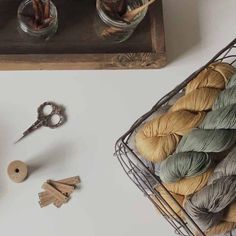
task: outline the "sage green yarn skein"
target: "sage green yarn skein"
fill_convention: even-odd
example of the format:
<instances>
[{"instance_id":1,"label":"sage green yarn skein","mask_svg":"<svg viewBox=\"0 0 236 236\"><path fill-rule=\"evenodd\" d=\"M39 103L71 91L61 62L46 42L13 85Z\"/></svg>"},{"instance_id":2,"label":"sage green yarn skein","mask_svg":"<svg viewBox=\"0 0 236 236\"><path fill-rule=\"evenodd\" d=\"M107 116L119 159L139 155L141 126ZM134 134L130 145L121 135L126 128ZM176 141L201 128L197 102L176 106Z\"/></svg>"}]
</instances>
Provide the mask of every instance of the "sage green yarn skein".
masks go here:
<instances>
[{"instance_id":1,"label":"sage green yarn skein","mask_svg":"<svg viewBox=\"0 0 236 236\"><path fill-rule=\"evenodd\" d=\"M229 88L222 91L217 98L214 104L213 105L212 110L216 110L229 105L235 104L236 98L236 86L232 86L234 87L229 87Z\"/></svg>"},{"instance_id":2,"label":"sage green yarn skein","mask_svg":"<svg viewBox=\"0 0 236 236\"><path fill-rule=\"evenodd\" d=\"M226 84L226 88L230 88L234 86L236 86L236 74L234 74L230 79L227 85Z\"/></svg>"},{"instance_id":3,"label":"sage green yarn skein","mask_svg":"<svg viewBox=\"0 0 236 236\"><path fill-rule=\"evenodd\" d=\"M170 156L165 160L161 162L160 167L160 177L162 181L166 183L169 182L175 182L183 178L184 177L190 177L204 173L211 165L213 163L213 159L209 154L202 152L182 152L184 153L180 153L174 154Z\"/></svg>"},{"instance_id":4,"label":"sage green yarn skein","mask_svg":"<svg viewBox=\"0 0 236 236\"><path fill-rule=\"evenodd\" d=\"M231 148L236 141L236 130L229 130L225 129L213 130L195 129L190 133L182 138L176 150L176 153L183 152L195 151L198 152L221 152Z\"/></svg>"},{"instance_id":5,"label":"sage green yarn skein","mask_svg":"<svg viewBox=\"0 0 236 236\"><path fill-rule=\"evenodd\" d=\"M236 129L236 104L234 105L227 106L210 112L208 112L208 113L201 124L200 123L199 128L204 129Z\"/></svg>"}]
</instances>

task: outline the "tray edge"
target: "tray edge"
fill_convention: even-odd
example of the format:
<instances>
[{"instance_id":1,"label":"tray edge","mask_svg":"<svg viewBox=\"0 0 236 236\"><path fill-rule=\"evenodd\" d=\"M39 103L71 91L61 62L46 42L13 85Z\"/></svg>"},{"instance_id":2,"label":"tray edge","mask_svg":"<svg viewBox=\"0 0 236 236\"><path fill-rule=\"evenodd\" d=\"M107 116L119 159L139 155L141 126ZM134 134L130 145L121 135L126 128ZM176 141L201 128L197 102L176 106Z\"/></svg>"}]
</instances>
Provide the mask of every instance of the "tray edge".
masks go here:
<instances>
[{"instance_id":1,"label":"tray edge","mask_svg":"<svg viewBox=\"0 0 236 236\"><path fill-rule=\"evenodd\" d=\"M14 70L66 70L89 69L150 69L161 68L166 65L166 58L165 54L151 53L147 53L132 53L110 54L68 54L58 55L54 54L45 56L41 54L33 55L35 54L27 55L0 55L0 70L7 70L5 71Z\"/></svg>"}]
</instances>

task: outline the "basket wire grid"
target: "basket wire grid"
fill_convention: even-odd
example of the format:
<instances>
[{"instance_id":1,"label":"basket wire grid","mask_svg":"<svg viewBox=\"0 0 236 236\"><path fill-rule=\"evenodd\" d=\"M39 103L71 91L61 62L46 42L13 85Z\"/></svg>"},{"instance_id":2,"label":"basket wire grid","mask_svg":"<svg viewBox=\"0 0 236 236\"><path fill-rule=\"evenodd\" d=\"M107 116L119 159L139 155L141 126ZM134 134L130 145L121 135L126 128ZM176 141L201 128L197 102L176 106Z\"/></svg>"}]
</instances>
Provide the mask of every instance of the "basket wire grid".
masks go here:
<instances>
[{"instance_id":1,"label":"basket wire grid","mask_svg":"<svg viewBox=\"0 0 236 236\"><path fill-rule=\"evenodd\" d=\"M144 161L134 150L129 143L130 138L134 133L136 129L140 127L151 115L159 110L162 106L166 105L168 101L183 90L189 82L195 78L200 72L214 62L227 62L233 65L236 63L236 38L213 57L209 62L193 73L179 85L157 102L150 111L149 111L137 120L127 132L116 142L115 149L115 154L124 170L128 176L134 183L154 205L160 213L174 229L176 234L183 236L192 236L196 235L205 236L205 234L192 219L184 209L172 195L163 185L158 175L155 174L153 170L153 164L150 162ZM181 211L184 219L179 216L176 212L153 186L159 185L172 200ZM151 177L147 179L147 173Z\"/></svg>"}]
</instances>

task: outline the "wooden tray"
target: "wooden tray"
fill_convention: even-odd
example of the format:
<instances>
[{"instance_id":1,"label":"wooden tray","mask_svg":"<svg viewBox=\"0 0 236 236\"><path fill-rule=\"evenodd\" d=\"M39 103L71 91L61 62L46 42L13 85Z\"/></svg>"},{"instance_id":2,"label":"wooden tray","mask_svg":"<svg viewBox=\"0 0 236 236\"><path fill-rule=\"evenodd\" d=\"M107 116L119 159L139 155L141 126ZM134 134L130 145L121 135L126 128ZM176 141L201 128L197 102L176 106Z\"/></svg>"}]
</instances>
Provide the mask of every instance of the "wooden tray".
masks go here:
<instances>
[{"instance_id":1,"label":"wooden tray","mask_svg":"<svg viewBox=\"0 0 236 236\"><path fill-rule=\"evenodd\" d=\"M97 37L93 27L94 18L96 13L95 4L95 0L54 0L55 5L57 6L59 18L59 29L55 36L47 43L31 43L22 39L17 29L17 25L16 12L21 0L0 0L0 70L20 70L43 69L99 69L150 68L160 68L166 65L166 61L163 20L162 8L162 4L161 0L157 0L150 8L146 17L129 40L120 44L110 45L104 42Z\"/></svg>"}]
</instances>

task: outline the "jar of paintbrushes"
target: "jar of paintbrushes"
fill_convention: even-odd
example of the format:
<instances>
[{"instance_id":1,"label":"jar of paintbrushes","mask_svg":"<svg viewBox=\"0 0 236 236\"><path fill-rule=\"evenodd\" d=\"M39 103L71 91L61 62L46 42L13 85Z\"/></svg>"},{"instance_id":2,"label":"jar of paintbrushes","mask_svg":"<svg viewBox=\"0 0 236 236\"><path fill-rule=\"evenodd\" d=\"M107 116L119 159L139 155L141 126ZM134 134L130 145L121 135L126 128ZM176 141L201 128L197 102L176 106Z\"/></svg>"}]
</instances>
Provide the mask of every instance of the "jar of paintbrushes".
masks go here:
<instances>
[{"instance_id":1,"label":"jar of paintbrushes","mask_svg":"<svg viewBox=\"0 0 236 236\"><path fill-rule=\"evenodd\" d=\"M156 0L96 0L97 15L95 21L95 30L98 36L102 39L108 42L115 43L119 43L124 41L128 39L132 35L136 28L139 24L144 18L146 14L149 5Z\"/></svg>"},{"instance_id":2,"label":"jar of paintbrushes","mask_svg":"<svg viewBox=\"0 0 236 236\"><path fill-rule=\"evenodd\" d=\"M42 41L50 39L54 34L57 31L58 25L57 10L55 5L49 0L24 0L20 5L18 9L17 15L18 21L18 27L20 32L22 36L33 41Z\"/></svg>"}]
</instances>

